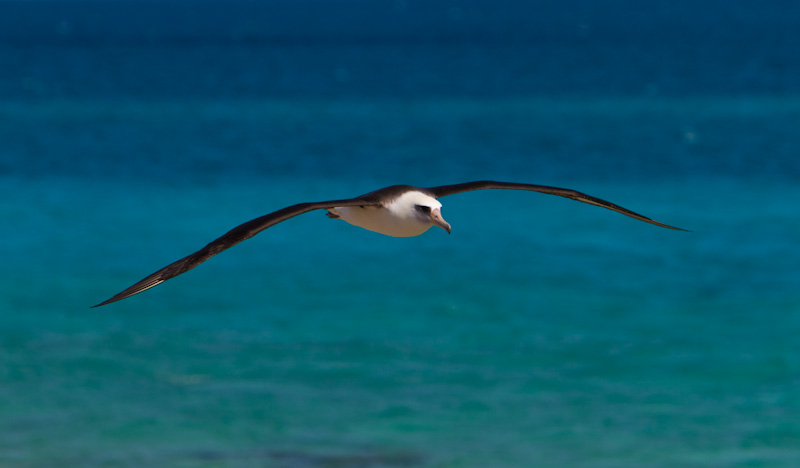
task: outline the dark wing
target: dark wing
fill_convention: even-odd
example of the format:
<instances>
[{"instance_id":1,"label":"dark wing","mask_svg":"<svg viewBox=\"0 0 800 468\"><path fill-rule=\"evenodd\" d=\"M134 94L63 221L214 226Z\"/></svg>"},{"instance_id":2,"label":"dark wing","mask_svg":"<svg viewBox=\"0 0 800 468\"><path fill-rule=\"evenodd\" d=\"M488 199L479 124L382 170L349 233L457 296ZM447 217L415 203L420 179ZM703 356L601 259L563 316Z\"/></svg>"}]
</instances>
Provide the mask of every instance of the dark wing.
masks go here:
<instances>
[{"instance_id":1,"label":"dark wing","mask_svg":"<svg viewBox=\"0 0 800 468\"><path fill-rule=\"evenodd\" d=\"M244 223L232 229L222 236L211 242L200 250L161 269L107 300L92 307L97 307L121 300L139 293L192 269L213 256L243 241L274 225L296 216L313 210L347 206L356 206L379 205L377 201L360 197L355 199L327 201L323 202L303 203L287 207Z\"/></svg>"},{"instance_id":2,"label":"dark wing","mask_svg":"<svg viewBox=\"0 0 800 468\"><path fill-rule=\"evenodd\" d=\"M560 196L606 208L639 220L665 228L684 231L686 230L665 224L659 222L604 200L584 194L575 190L539 185L516 183L488 181L477 181L458 184L434 187L425 189L432 194L436 198L469 191L488 189L506 189L531 191Z\"/></svg>"}]
</instances>

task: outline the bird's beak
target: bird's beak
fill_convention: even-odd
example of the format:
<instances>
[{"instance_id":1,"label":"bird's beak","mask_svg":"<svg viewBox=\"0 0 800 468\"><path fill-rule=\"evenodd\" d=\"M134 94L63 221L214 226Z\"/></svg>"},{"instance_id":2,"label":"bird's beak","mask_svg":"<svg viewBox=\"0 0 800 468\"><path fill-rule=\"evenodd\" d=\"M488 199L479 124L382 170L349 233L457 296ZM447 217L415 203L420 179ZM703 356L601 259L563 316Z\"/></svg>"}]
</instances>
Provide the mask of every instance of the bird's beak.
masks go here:
<instances>
[{"instance_id":1,"label":"bird's beak","mask_svg":"<svg viewBox=\"0 0 800 468\"><path fill-rule=\"evenodd\" d=\"M451 225L445 221L442 216L440 209L437 208L431 211L431 220L433 224L440 227L445 230L449 235L451 231Z\"/></svg>"}]
</instances>

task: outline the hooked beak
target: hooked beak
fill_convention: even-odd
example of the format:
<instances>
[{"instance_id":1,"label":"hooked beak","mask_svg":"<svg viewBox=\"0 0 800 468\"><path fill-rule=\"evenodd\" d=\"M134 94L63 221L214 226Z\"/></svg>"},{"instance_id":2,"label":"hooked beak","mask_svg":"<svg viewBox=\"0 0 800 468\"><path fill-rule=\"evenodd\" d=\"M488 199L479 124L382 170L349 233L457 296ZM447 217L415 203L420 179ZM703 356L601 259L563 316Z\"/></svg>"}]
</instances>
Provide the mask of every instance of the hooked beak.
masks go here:
<instances>
[{"instance_id":1,"label":"hooked beak","mask_svg":"<svg viewBox=\"0 0 800 468\"><path fill-rule=\"evenodd\" d=\"M442 216L440 209L438 208L431 211L431 220L433 224L440 227L445 230L449 235L451 231L451 225L445 221Z\"/></svg>"}]
</instances>

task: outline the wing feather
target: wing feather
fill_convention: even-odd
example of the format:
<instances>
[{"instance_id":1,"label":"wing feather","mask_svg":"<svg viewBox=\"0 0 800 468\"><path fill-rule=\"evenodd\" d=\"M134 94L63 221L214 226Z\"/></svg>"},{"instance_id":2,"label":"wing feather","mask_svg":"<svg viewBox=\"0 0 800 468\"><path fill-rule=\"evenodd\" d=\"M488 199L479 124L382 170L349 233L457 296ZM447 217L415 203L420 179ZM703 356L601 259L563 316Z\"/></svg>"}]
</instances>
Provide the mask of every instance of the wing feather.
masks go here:
<instances>
[{"instance_id":1,"label":"wing feather","mask_svg":"<svg viewBox=\"0 0 800 468\"><path fill-rule=\"evenodd\" d=\"M654 220L610 202L574 190L548 186L518 183L490 181L476 181L464 183L426 188L436 198L470 191L488 189L504 189L532 191L569 198L578 201L602 207L614 211L641 221L665 228L683 231L687 230L665 224Z\"/></svg>"},{"instance_id":2,"label":"wing feather","mask_svg":"<svg viewBox=\"0 0 800 468\"><path fill-rule=\"evenodd\" d=\"M347 206L355 206L378 205L377 200L360 198L296 204L254 219L235 227L220 237L214 240L201 249L157 271L110 298L92 307L98 307L124 299L149 289L167 280L191 270L215 255L237 244L254 236L264 230L288 219L313 210Z\"/></svg>"}]
</instances>

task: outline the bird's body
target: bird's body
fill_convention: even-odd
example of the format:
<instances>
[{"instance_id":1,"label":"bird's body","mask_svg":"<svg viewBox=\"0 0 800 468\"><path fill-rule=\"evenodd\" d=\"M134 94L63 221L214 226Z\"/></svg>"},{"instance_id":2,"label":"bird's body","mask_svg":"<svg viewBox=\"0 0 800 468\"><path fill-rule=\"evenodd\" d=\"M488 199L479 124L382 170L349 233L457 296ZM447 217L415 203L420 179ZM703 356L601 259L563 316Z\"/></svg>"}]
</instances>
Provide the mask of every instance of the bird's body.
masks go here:
<instances>
[{"instance_id":1,"label":"bird's body","mask_svg":"<svg viewBox=\"0 0 800 468\"><path fill-rule=\"evenodd\" d=\"M396 197L378 205L336 207L328 209L329 217L341 219L352 225L372 231L394 237L412 237L422 234L435 224L445 227L440 223L432 222L431 211L441 209L441 203L431 196L424 193L418 189L409 188L409 190L401 193ZM423 212L427 207L428 213ZM446 230L450 229L448 224Z\"/></svg>"},{"instance_id":2,"label":"bird's body","mask_svg":"<svg viewBox=\"0 0 800 468\"><path fill-rule=\"evenodd\" d=\"M669 229L682 230L653 220L609 202L569 189L529 184L488 181L472 182L428 188L420 188L404 185L390 186L355 198L320 202L302 203L281 209L237 226L196 252L161 269L95 307L118 301L139 293L193 268L215 255L239 243L280 222L313 210L324 209L330 218L341 219L352 225L393 237L413 237L423 233L433 226L437 226L450 233L452 228L443 218L441 212L442 205L436 198L468 191L487 189L506 189L532 191L560 196L606 208L645 222Z\"/></svg>"}]
</instances>

